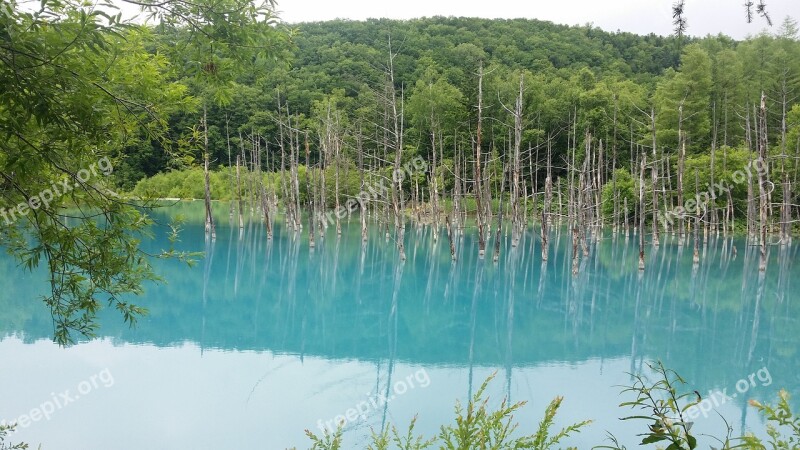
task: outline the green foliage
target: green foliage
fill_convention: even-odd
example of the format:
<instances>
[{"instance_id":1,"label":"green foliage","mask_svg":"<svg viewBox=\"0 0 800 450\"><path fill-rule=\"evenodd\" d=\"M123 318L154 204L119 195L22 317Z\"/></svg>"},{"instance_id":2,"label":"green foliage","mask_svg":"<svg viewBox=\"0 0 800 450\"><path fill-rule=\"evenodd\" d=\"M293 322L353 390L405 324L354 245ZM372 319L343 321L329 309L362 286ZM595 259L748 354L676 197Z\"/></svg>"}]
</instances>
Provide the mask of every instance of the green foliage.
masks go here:
<instances>
[{"instance_id":1,"label":"green foliage","mask_svg":"<svg viewBox=\"0 0 800 450\"><path fill-rule=\"evenodd\" d=\"M698 392L688 390L686 381L674 371L666 368L660 361L647 363L648 368L653 372L654 380L650 380L646 375L631 374L634 378L633 384L622 390L623 394L632 393L636 398L632 401L624 402L619 406L636 410L639 414L625 417L621 420L633 420L647 423L646 431L639 435L642 439L640 446L655 444L661 445L668 444L666 450L692 450L698 447L697 436L691 432L693 423L686 420L688 409L696 407L702 400ZM751 400L750 405L755 407L763 414L767 421L768 447L758 438L752 435L731 438L732 427L725 422L727 432L724 437L709 436L718 442L720 450L744 449L749 450L785 450L797 448L800 438L800 418L795 417L790 409L788 392L782 391L778 395L779 401L775 407ZM602 449L625 450L616 437L610 434L611 446L598 446L593 448Z\"/></svg>"},{"instance_id":2,"label":"green foliage","mask_svg":"<svg viewBox=\"0 0 800 450\"><path fill-rule=\"evenodd\" d=\"M788 131L787 144L790 149L794 148L796 154L800 148L800 104L795 104L792 108L788 115L787 122Z\"/></svg>"},{"instance_id":3,"label":"green foliage","mask_svg":"<svg viewBox=\"0 0 800 450\"><path fill-rule=\"evenodd\" d=\"M138 199L150 200L161 199L204 199L204 187L203 170L199 167L161 173L138 182L130 195ZM237 190L235 168L224 167L210 172L211 199L227 201L237 199ZM344 204L347 199L357 198L361 189L360 173L349 165L342 164L339 170L339 182L340 204ZM243 199L254 198L260 187L257 174L241 167L239 187ZM334 208L335 202L336 166L325 167L326 208ZM265 173L261 172L261 181L268 192L275 193L279 199L283 198L281 190L281 173ZM388 176L392 175L390 170L380 174L371 172L367 174L367 186L364 192L371 193L370 185L377 191L380 187L379 182L382 176L384 186L389 186ZM308 200L307 188L305 181L308 171L305 166L300 166L298 170L300 197L302 204ZM321 178L319 169L313 169L313 175L317 180ZM288 182L290 175L288 170L282 174Z\"/></svg>"},{"instance_id":4,"label":"green foliage","mask_svg":"<svg viewBox=\"0 0 800 450\"><path fill-rule=\"evenodd\" d=\"M366 450L388 450L393 447L392 444L399 450L421 450L427 448L432 447L435 442L435 437L424 441L423 437L414 434L417 417L415 416L412 420L405 434L401 435L397 428L393 424L391 427L391 434L389 424L379 433L372 431L372 443L367 445Z\"/></svg>"},{"instance_id":5,"label":"green foliage","mask_svg":"<svg viewBox=\"0 0 800 450\"><path fill-rule=\"evenodd\" d=\"M561 441L592 422L585 421L567 426L551 436L555 417L562 401L561 397L555 398L547 407L543 418L535 434L518 437L512 437L518 427L513 418L514 413L525 405L525 401L510 405L505 398L496 410L491 410L488 405L489 399L485 396L485 392L495 375L491 375L482 384L465 407L457 402L455 408L455 423L442 426L438 436L428 439L414 434L416 416L411 422L405 434L401 434L395 426L387 426L379 432L373 431L370 444L366 448L370 450L386 450L390 448L396 448L400 450L419 450L435 446L441 449L456 450L477 450L531 449L542 450L553 449ZM334 433L326 432L321 438L306 429L306 433L313 443L311 450L337 450L341 448L343 431L340 426Z\"/></svg>"},{"instance_id":6,"label":"green foliage","mask_svg":"<svg viewBox=\"0 0 800 450\"><path fill-rule=\"evenodd\" d=\"M157 144L161 150L152 153L169 153L171 146L169 116L193 111L196 105L184 84L172 82L174 63L154 42L155 38L150 28L120 22L120 16L109 15L115 6L107 4L95 5L72 0L43 0L38 8L25 8L17 1L4 2L0 20L0 132L0 195L6 226L0 229L0 243L29 271L44 264L49 273L50 293L42 299L53 315L54 339L63 345L74 340L74 333L91 337L98 326L96 316L106 306L117 310L125 322L132 325L146 311L129 302L127 294L140 294L145 281L158 279L149 262L153 256L188 258L168 248L154 255L140 250L141 240L148 238L151 221L144 210L124 202L112 190L114 164L125 168L118 182L130 186L136 173L147 172L125 152ZM222 27L225 18L238 17L232 2L221 16L213 6L183 3L178 0L148 6L166 23L207 33L209 24Z\"/></svg>"},{"instance_id":7,"label":"green foliage","mask_svg":"<svg viewBox=\"0 0 800 450\"><path fill-rule=\"evenodd\" d=\"M682 56L680 71L676 73L668 73L658 85L655 96L660 138L662 143L672 149L679 149L679 130L691 149L699 150L703 146L708 145L711 125L711 118L708 113L711 104L712 70L710 57L700 44L687 46Z\"/></svg>"},{"instance_id":8,"label":"green foliage","mask_svg":"<svg viewBox=\"0 0 800 450\"><path fill-rule=\"evenodd\" d=\"M795 416L792 412L789 403L790 396L785 390L781 390L778 395L778 403L776 406L766 405L754 400L750 400L750 405L755 407L768 420L767 429L767 433L769 437L768 448L757 439L751 436L744 438L745 443L755 449L788 450L800 447L800 417ZM782 434L786 431L787 435Z\"/></svg>"},{"instance_id":9,"label":"green foliage","mask_svg":"<svg viewBox=\"0 0 800 450\"><path fill-rule=\"evenodd\" d=\"M28 445L24 443L12 444L8 444L5 442L9 434L14 432L15 426L11 425L0 425L0 450L23 450L28 449Z\"/></svg>"},{"instance_id":10,"label":"green foliage","mask_svg":"<svg viewBox=\"0 0 800 450\"><path fill-rule=\"evenodd\" d=\"M559 396L549 404L535 434L516 438L511 437L518 425L513 422L513 415L525 402L510 405L504 400L496 411L489 411L484 393L495 375L491 375L481 386L465 407L457 403L455 409L455 424L442 426L438 436L428 440L414 434L416 416L412 421L406 433L401 435L394 426L387 426L379 432L373 431L370 444L366 448L370 450L386 450L393 447L402 450L416 450L436 446L442 449L457 450L492 449L515 449L528 448L542 450L553 448L562 440L590 423L586 421L568 426L554 435L550 435L556 413L563 399ZM652 379L647 375L630 374L634 379L633 383L622 390L623 394L632 393L636 399L621 403L620 407L632 409L636 412L621 419L646 422L645 432L641 434L641 446L656 445L667 450L692 450L698 447L697 437L692 431L692 423L687 420L689 408L696 408L702 400L698 392L689 390L686 381L674 371L666 368L661 362L650 362L646 365L652 373ZM709 436L718 442L720 450L792 450L800 446L800 419L791 412L788 392L780 391L777 406L766 405L754 400L749 401L767 420L767 433L769 440L766 445L758 438L750 434L742 437L731 438L732 428L726 423L726 435L721 438ZM343 430L340 426L336 431L319 437L306 429L307 434L313 443L312 450L339 450L342 445ZM611 444L592 447L596 449L626 450L616 437L609 434Z\"/></svg>"},{"instance_id":11,"label":"green foliage","mask_svg":"<svg viewBox=\"0 0 800 450\"><path fill-rule=\"evenodd\" d=\"M685 163L684 190L685 199L692 199L702 204L710 205L715 204L719 207L727 203L727 194L729 190L734 203L735 213L737 217L746 217L747 183L748 174L753 177L754 183L758 181L758 169L753 160L754 154L746 149L724 147L717 151L714 167L713 180L711 171L712 165L710 152L688 156ZM677 161L675 161L673 170L677 171ZM774 178L776 174L769 174Z\"/></svg>"},{"instance_id":12,"label":"green foliage","mask_svg":"<svg viewBox=\"0 0 800 450\"><path fill-rule=\"evenodd\" d=\"M627 211L630 216L635 209L638 202L638 193L637 182L632 177L629 171L625 169L618 169L614 172L614 176L603 186L602 193L602 211L605 217L609 218L613 217L615 206L615 196L618 202L619 213L624 217L625 213L625 200L627 200Z\"/></svg>"},{"instance_id":13,"label":"green foliage","mask_svg":"<svg viewBox=\"0 0 800 450\"><path fill-rule=\"evenodd\" d=\"M644 375L632 375L635 380L633 385L623 390L623 394L629 392L634 393L636 397L634 401L624 402L619 406L641 411L643 415L635 415L622 418L622 420L641 420L653 423L647 427L648 431L639 436L643 437L641 445L646 445L660 442L669 443L668 450L692 450L697 447L697 439L691 432L692 423L687 421L684 417L686 410L698 404L701 400L700 396L694 392L683 393L679 391L686 383L676 372L665 368L661 362L647 364L649 369L655 373L656 381L651 381ZM724 448L728 448L728 439L726 439Z\"/></svg>"},{"instance_id":14,"label":"green foliage","mask_svg":"<svg viewBox=\"0 0 800 450\"><path fill-rule=\"evenodd\" d=\"M197 168L178 171L174 171L158 174L150 178L141 180L131 193L138 198L147 199L169 198L188 199L202 199L204 195L204 178L202 169ZM211 190L214 195L214 199L223 200L230 200L234 198L235 187L232 187L231 170L227 170L223 172L215 171L210 174Z\"/></svg>"},{"instance_id":15,"label":"green foliage","mask_svg":"<svg viewBox=\"0 0 800 450\"><path fill-rule=\"evenodd\" d=\"M343 430L340 425L335 432L331 433L326 431L323 436L319 437L307 429L305 433L313 443L310 450L341 450Z\"/></svg>"},{"instance_id":16,"label":"green foliage","mask_svg":"<svg viewBox=\"0 0 800 450\"><path fill-rule=\"evenodd\" d=\"M175 67L174 78L208 103L210 161L213 167L228 165L230 146L236 151L241 144L239 135L257 134L270 145L261 163L276 168L279 117L302 132L310 131L311 165L326 160L323 127L333 121L341 144L340 159L357 168L357 146L367 155L366 163L385 166L383 145L385 70L389 40L401 43L394 60L396 92L405 92L405 145L432 164L434 145L452 164L458 151L470 153L475 138L478 64L485 66L483 134L487 159L498 165L513 146L513 103L524 78L522 151L541 152L535 162L522 170L523 179L538 179L537 193L543 186L544 159L542 151L550 141L555 177L564 177L570 148L577 147L579 161L589 135L596 150L602 140L606 160L616 159L618 168L630 168L628 141L651 147L653 143L649 113L656 112L657 151L671 158L679 148L678 129L684 132L689 155L705 155L712 148L746 146L744 119L764 90L768 95L770 144L782 142L780 112L800 95L800 62L796 28L790 20L773 36L763 35L738 43L724 36L678 40L674 37L638 36L626 33L607 33L592 27L569 27L531 20L492 20L440 17L405 21L385 20L304 23L283 35L256 26L235 31L232 40L264 39L272 42L270 51L294 60L292 66L256 56L242 57L233 45L210 44L205 36L184 53L179 43L191 37L189 30L168 26L156 27L155 43L169 42L168 57ZM199 139L184 139L185 151L169 155L155 143L151 151L133 145L125 149L127 165L121 168L120 183L130 190L135 176L151 176L171 168L186 168L199 161ZM177 142L200 123L200 113L196 110L169 117L170 135ZM228 60L215 75L202 68L208 58ZM796 154L797 139L788 120L787 147ZM461 162L468 179L472 177L473 164ZM226 92L217 103L210 91L215 89ZM451 175L438 185L452 190ZM429 180L423 178L419 186L427 191ZM409 195L415 184L404 183Z\"/></svg>"}]
</instances>

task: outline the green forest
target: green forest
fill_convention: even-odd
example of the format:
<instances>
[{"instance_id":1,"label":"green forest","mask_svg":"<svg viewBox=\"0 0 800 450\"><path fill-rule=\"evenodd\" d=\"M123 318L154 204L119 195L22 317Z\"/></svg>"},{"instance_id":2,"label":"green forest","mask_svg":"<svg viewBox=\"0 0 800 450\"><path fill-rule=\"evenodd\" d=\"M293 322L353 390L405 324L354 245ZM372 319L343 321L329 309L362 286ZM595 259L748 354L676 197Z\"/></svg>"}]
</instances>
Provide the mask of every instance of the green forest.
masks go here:
<instances>
[{"instance_id":1,"label":"green forest","mask_svg":"<svg viewBox=\"0 0 800 450\"><path fill-rule=\"evenodd\" d=\"M679 110L683 110L683 128L690 160L718 149L721 167L724 146L733 151L756 146L748 131L755 127L752 109L766 93L771 153L796 155L798 110L792 111L800 88L800 53L796 23L788 18L781 26L741 43L721 35L699 39L611 33L592 27L571 27L533 20L492 20L443 17L408 21L376 20L365 22L338 21L301 24L283 34L280 46L251 70L244 70L215 90L208 106L208 142L212 168L229 165L229 149L240 149L240 136L247 140L259 135L266 147L261 164L266 168L279 158L279 121L289 111L292 126L311 134L311 159L315 165L321 157L320 133L332 109L345 144L341 158L356 163L355 135L363 137L366 153L375 153L375 125L379 125L390 54L392 55L394 89L405 102L404 144L409 155L421 155L431 161L431 134L440 135L445 159L454 159L456 147L470 149L477 122L478 69L484 65L484 153L504 158L513 141L514 116L506 109L513 108L522 79L524 83L521 146L526 158L533 158L533 171L545 171L544 147L551 142L553 161L564 161L573 145L582 150L589 135L594 146L602 140L609 158L604 167L604 180L617 168L630 168L632 152L652 149L654 127L658 156L678 154ZM184 91L195 101L205 95L207 79L195 73L210 63L217 70L239 64L234 57L211 47L194 62L175 43L191 39L179 30L160 26L148 30L144 48L174 48L171 52L157 54L173 67L186 68L161 81ZM140 179L197 163L203 158L200 144L176 158L172 150L144 137L121 148L116 176L120 187L131 190ZM187 137L187 131L200 127L203 111L195 102L167 114L172 145Z\"/></svg>"},{"instance_id":2,"label":"green forest","mask_svg":"<svg viewBox=\"0 0 800 450\"><path fill-rule=\"evenodd\" d=\"M393 166L398 153L401 165L421 156L429 169L397 187L403 196L431 203L430 191L437 197L473 196L483 183L492 199L502 191L531 200L529 207L543 204L548 176L556 191L567 193L571 169L589 160L588 190L598 192L599 215L615 222L636 221L637 188L635 184L643 154L646 159L646 223L662 214L728 179L730 196L719 194L701 220L710 226L734 230L736 221L746 217L757 192L749 197L747 183L730 182L736 171L750 167L759 154L760 133L764 133L771 182L770 213L790 225L800 143L800 107L795 106L800 88L800 46L797 25L792 19L741 43L722 35L703 38L646 36L607 32L590 26L570 27L534 20L494 20L438 17L405 21L384 20L307 23L282 31L269 58L255 59L256 65L215 86L206 108L180 108L168 115L169 145L142 137L122 147L115 176L119 187L140 197L204 198L202 156L209 152L211 199L236 199L233 169L238 154L244 170L266 171L266 189L274 191L276 203L292 196L279 175L291 170L293 153L298 169L296 202L306 204L319 187L305 181L307 166L328 172L320 175L325 191L334 192L334 178L338 178L342 197L356 197L362 184L359 167L372 174ZM196 101L208 95L208 78L217 79L219 70L240 65L235 56L209 45L207 54L192 62L182 50L163 54L174 67L193 68L169 80ZM148 34L154 48L178 48L175 43L191 39L187 31L158 25ZM478 121L481 125L480 168L475 165ZM334 195L316 194L325 207L335 207ZM485 171L482 183L476 183L476 171ZM764 97L764 124L760 124L762 93ZM566 213L566 199L557 206Z\"/></svg>"}]
</instances>

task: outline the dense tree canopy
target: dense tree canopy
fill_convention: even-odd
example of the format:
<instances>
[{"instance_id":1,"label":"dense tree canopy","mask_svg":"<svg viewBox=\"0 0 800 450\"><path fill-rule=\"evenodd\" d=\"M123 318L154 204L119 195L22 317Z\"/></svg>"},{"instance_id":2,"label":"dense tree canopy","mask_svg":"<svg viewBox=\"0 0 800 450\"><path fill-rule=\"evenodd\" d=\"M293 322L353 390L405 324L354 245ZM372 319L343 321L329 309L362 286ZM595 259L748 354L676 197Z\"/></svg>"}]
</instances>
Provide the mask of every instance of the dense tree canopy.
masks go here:
<instances>
[{"instance_id":1,"label":"dense tree canopy","mask_svg":"<svg viewBox=\"0 0 800 450\"><path fill-rule=\"evenodd\" d=\"M491 117L487 132L491 146L501 152L510 147L508 128L514 124L507 108L513 104L521 76L524 80L524 149L542 147L548 135L554 142L555 160L560 161L571 144L580 148L587 133L596 144L601 140L618 152L619 167L628 165L630 144L652 147L652 122L647 115L655 113L658 151L673 154L678 148L680 130L690 155L707 152L713 147L747 145L746 119L765 91L768 97L770 142L787 142L790 122L783 134L783 110L790 111L800 92L800 58L794 57L800 49L796 23L788 18L774 35L761 34L741 43L721 35L697 39L610 33L589 26L571 27L533 20L493 20L441 17L404 21L380 19L358 22L344 20L301 24L291 33L290 46L280 62L266 61L262 71L242 73L226 102L214 104L209 112L210 144L214 165L228 164L226 126L236 146L239 131L246 135L256 129L267 140L276 142L278 103L288 108L300 128L314 128L314 105L335 96L344 114L365 135L374 134L380 112L379 99L386 73L390 41L395 55L393 62L396 88L406 98L407 143L424 155L430 155L432 131L444 138L446 158L452 158L455 145L468 145L476 124L478 65L485 66L486 117ZM155 142L151 150L132 146L117 182L130 189L138 179L168 169L169 160ZM196 114L183 112L170 117L170 132L180 132L199 122ZM194 77L184 81L194 92L200 89ZM137 163L142 150L153 157ZM356 161L351 145L345 151L351 161ZM312 160L317 161L317 144L312 142ZM153 159L165 162L160 166L152 164Z\"/></svg>"},{"instance_id":2,"label":"dense tree canopy","mask_svg":"<svg viewBox=\"0 0 800 450\"><path fill-rule=\"evenodd\" d=\"M130 324L144 311L127 301L125 294L141 292L143 281L155 278L147 255L138 244L148 232L149 218L142 210L127 203L114 192L115 184L110 178L117 168L135 165L163 171L175 146L168 119L197 111L197 102L189 93L191 86L179 80L177 67L218 77L229 67L243 62L229 62L204 48L255 45L265 50L262 28L268 26L269 8L238 0L142 4L146 10L160 18L163 24L156 34L152 28L121 22L121 15L111 15L113 4L90 5L84 2L43 0L38 10L24 8L15 0L3 3L0 12L0 157L0 195L4 225L0 230L0 242L29 269L45 264L50 275L51 294L43 299L53 314L55 339L66 344L75 332L90 336L96 327L95 314L105 306L116 308ZM167 51L168 26L179 27L186 61L177 66L174 52ZM160 256L182 256L166 249Z\"/></svg>"}]
</instances>

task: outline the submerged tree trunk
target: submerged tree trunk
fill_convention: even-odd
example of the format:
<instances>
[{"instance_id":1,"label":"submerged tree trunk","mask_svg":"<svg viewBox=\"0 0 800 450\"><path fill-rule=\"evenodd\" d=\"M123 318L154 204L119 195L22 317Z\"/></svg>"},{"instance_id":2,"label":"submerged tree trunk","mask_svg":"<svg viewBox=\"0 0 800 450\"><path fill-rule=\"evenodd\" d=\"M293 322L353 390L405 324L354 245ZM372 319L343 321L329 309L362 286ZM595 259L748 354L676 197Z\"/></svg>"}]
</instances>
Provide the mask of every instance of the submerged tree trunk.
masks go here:
<instances>
[{"instance_id":1,"label":"submerged tree trunk","mask_svg":"<svg viewBox=\"0 0 800 450\"><path fill-rule=\"evenodd\" d=\"M521 216L519 204L520 200L520 173L521 159L520 154L521 150L523 126L522 125L523 104L524 82L524 76L520 75L519 92L515 103L514 116L514 144L512 168L511 200L512 232L512 245L516 246L519 240L519 236L521 232Z\"/></svg>"},{"instance_id":2,"label":"submerged tree trunk","mask_svg":"<svg viewBox=\"0 0 800 450\"><path fill-rule=\"evenodd\" d=\"M552 190L552 140L548 135L547 150L547 173L545 181L545 188L542 213L541 230L541 235L542 247L541 251L542 261L546 262L549 256L548 253L549 247L548 238L549 233L550 211L553 193Z\"/></svg>"},{"instance_id":3,"label":"submerged tree trunk","mask_svg":"<svg viewBox=\"0 0 800 450\"><path fill-rule=\"evenodd\" d=\"M505 183L505 169L504 171L500 189L500 193L498 219L498 225L495 236L494 250L494 254L493 258L494 262L498 262L500 254L501 239L502 235L503 217L503 187Z\"/></svg>"},{"instance_id":4,"label":"submerged tree trunk","mask_svg":"<svg viewBox=\"0 0 800 450\"><path fill-rule=\"evenodd\" d=\"M404 240L405 230L403 203L403 195L402 184L401 167L403 144L403 114L402 107L398 109L397 95L395 86L394 67L394 55L391 48L391 42L390 40L389 51L389 65L387 73L388 79L387 94L391 116L391 121L389 125L392 127L392 146L395 153L394 170L392 178L392 197L396 234L396 243L401 261L406 259Z\"/></svg>"},{"instance_id":5,"label":"submerged tree trunk","mask_svg":"<svg viewBox=\"0 0 800 450\"><path fill-rule=\"evenodd\" d=\"M358 160L360 183L359 199L358 199L360 210L361 232L362 242L366 242L368 237L366 220L367 210L366 198L360 194L365 192L366 187L364 173L363 150L363 140L360 129L356 136L356 148L358 156Z\"/></svg>"},{"instance_id":6,"label":"submerged tree trunk","mask_svg":"<svg viewBox=\"0 0 800 450\"><path fill-rule=\"evenodd\" d=\"M244 208L243 203L243 199L241 189L241 179L240 171L241 155L236 155L236 186L237 204L237 208L239 227L241 231L244 227L243 210ZM241 142L241 135L240 140Z\"/></svg>"},{"instance_id":7,"label":"submerged tree trunk","mask_svg":"<svg viewBox=\"0 0 800 450\"><path fill-rule=\"evenodd\" d=\"M652 238L654 247L658 247L660 243L659 237L658 220L658 207L657 184L658 179L657 162L657 144L656 121L656 117L655 108L651 109L652 145L652 165L651 169L652 191L652 200L653 204L652 219Z\"/></svg>"},{"instance_id":8,"label":"submerged tree trunk","mask_svg":"<svg viewBox=\"0 0 800 450\"><path fill-rule=\"evenodd\" d=\"M685 133L682 128L683 120L683 104L679 108L679 129L678 133L679 137L679 157L678 162L677 185L678 205L681 209L684 204L684 184L686 148L686 138ZM684 216L682 213L678 218L679 222L678 231L678 245L680 246L684 245L685 233L685 223Z\"/></svg>"},{"instance_id":9,"label":"submerged tree trunk","mask_svg":"<svg viewBox=\"0 0 800 450\"><path fill-rule=\"evenodd\" d=\"M211 194L210 187L209 162L210 154L209 156L208 137L207 114L206 106L204 104L203 113L204 143L204 183L205 205L205 212L206 216L205 221L205 231L208 237L215 241L216 238L216 232L212 212Z\"/></svg>"},{"instance_id":10,"label":"submerged tree trunk","mask_svg":"<svg viewBox=\"0 0 800 450\"><path fill-rule=\"evenodd\" d=\"M258 182L260 193L262 212L264 216L268 240L273 239L273 231L270 213L270 208L267 190L263 183L263 176L261 173L260 160L261 162L261 156L260 137L257 145L258 149L257 153L258 157L257 159L259 163L256 170L256 174L258 178ZM267 146L267 154L269 153Z\"/></svg>"},{"instance_id":11,"label":"submerged tree trunk","mask_svg":"<svg viewBox=\"0 0 800 450\"><path fill-rule=\"evenodd\" d=\"M766 96L762 91L759 119L758 117L759 125L758 144L759 156L757 168L759 183L760 205L760 257L759 270L763 272L767 266L767 238L768 216L768 209L769 205L767 187L768 180L767 174L767 121Z\"/></svg>"},{"instance_id":12,"label":"submerged tree trunk","mask_svg":"<svg viewBox=\"0 0 800 450\"><path fill-rule=\"evenodd\" d=\"M699 264L700 259L699 250L699 239L700 217L700 212L701 206L697 204L697 209L695 215L693 239L694 240L693 253L693 262L695 265ZM695 192L699 192L699 173L697 169L695 169Z\"/></svg>"},{"instance_id":13,"label":"submerged tree trunk","mask_svg":"<svg viewBox=\"0 0 800 450\"><path fill-rule=\"evenodd\" d=\"M313 172L310 163L310 147L308 139L308 135L306 132L305 137L305 149L306 171L306 188L309 222L309 246L312 250L315 246L315 228L314 224L315 220L315 207L314 203L315 197L312 191L312 184L311 177Z\"/></svg>"},{"instance_id":14,"label":"submerged tree trunk","mask_svg":"<svg viewBox=\"0 0 800 450\"><path fill-rule=\"evenodd\" d=\"M483 67L481 63L479 67L478 108L478 117L476 134L475 155L474 171L475 183L475 194L477 214L476 223L478 232L479 254L479 258L483 258L485 254L486 243L483 200L481 166L482 140L482 121L483 99Z\"/></svg>"},{"instance_id":15,"label":"submerged tree trunk","mask_svg":"<svg viewBox=\"0 0 800 450\"><path fill-rule=\"evenodd\" d=\"M645 269L645 238L644 234L645 220L645 196L644 177L646 162L646 154L642 153L640 166L639 189L639 270L642 271Z\"/></svg>"},{"instance_id":16,"label":"submerged tree trunk","mask_svg":"<svg viewBox=\"0 0 800 450\"><path fill-rule=\"evenodd\" d=\"M456 255L454 241L454 232L452 224L449 216L445 216L446 225L449 243L450 252L452 261L456 261Z\"/></svg>"}]
</instances>

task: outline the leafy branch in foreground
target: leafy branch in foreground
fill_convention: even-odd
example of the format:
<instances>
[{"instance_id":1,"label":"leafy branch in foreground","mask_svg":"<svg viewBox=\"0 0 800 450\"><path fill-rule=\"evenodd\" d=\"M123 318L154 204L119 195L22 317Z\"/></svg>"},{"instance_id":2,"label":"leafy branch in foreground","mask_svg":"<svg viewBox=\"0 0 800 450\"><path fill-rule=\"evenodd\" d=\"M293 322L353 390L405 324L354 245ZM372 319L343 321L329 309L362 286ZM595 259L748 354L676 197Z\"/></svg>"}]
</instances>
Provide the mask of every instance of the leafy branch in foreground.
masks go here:
<instances>
[{"instance_id":1,"label":"leafy branch in foreground","mask_svg":"<svg viewBox=\"0 0 800 450\"><path fill-rule=\"evenodd\" d=\"M489 399L484 397L485 390L495 375L491 375L481 386L470 401L465 410L458 401L455 408L456 418L455 425L443 426L439 436L443 444L443 448L465 450L477 448L523 448L543 450L553 448L559 441L589 424L589 420L568 426L551 437L550 433L556 413L562 402L562 397L555 398L548 406L535 434L512 439L513 432L518 428L518 424L513 423L513 414L527 403L523 401L510 405L505 398L497 411L489 411L487 407Z\"/></svg>"},{"instance_id":2,"label":"leafy branch in foreground","mask_svg":"<svg viewBox=\"0 0 800 450\"><path fill-rule=\"evenodd\" d=\"M773 450L793 450L800 447L800 417L795 416L792 412L789 403L790 396L785 390L781 390L778 395L778 402L777 406L766 405L752 399L749 403L765 416L768 422L767 427L767 434L769 437L769 448ZM744 438L744 442L755 449L766 449L767 447L758 439L752 436L748 436ZM788 432L786 436L781 433L781 429Z\"/></svg>"},{"instance_id":3,"label":"leafy branch in foreground","mask_svg":"<svg viewBox=\"0 0 800 450\"><path fill-rule=\"evenodd\" d=\"M389 450L393 442L398 450L420 450L431 447L437 439L433 438L426 440L422 437L414 434L417 417L415 416L412 420L405 434L401 436L398 430L393 424L391 427L391 434L389 424L379 433L372 431L372 443L367 446L366 450Z\"/></svg>"},{"instance_id":4,"label":"leafy branch in foreground","mask_svg":"<svg viewBox=\"0 0 800 450\"><path fill-rule=\"evenodd\" d=\"M13 433L15 426L13 425L0 425L0 450L23 450L28 449L28 445L24 443L12 444L6 444L5 441L7 438L8 434Z\"/></svg>"},{"instance_id":5,"label":"leafy branch in foreground","mask_svg":"<svg viewBox=\"0 0 800 450\"><path fill-rule=\"evenodd\" d=\"M649 423L646 432L638 435L642 439L640 446L668 443L666 450L692 450L698 447L696 435L692 434L692 423L685 420L687 410L699 404L702 400L696 391L683 392L679 390L687 384L675 371L668 369L660 362L646 363L655 376L655 381L651 381L644 375L631 374L634 379L632 385L623 389L623 393L635 393L637 399L622 403L619 407L628 407L641 411L641 415L633 415L621 418L623 420L641 420ZM769 447L765 446L761 439L751 434L735 438L731 437L732 427L725 422L727 431L725 437L707 436L720 444L719 450L745 449L750 450L793 450L800 447L800 419L792 414L789 402L789 394L785 391L780 391L778 406L765 405L752 399L749 404L755 407L768 421L766 433L769 437ZM617 437L609 434L610 445L593 447L597 449L626 450Z\"/></svg>"},{"instance_id":6,"label":"leafy branch in foreground","mask_svg":"<svg viewBox=\"0 0 800 450\"><path fill-rule=\"evenodd\" d=\"M651 381L646 375L630 374L635 379L632 385L623 389L622 393L635 393L635 400L621 403L619 407L628 407L642 412L642 414L623 417L621 420L641 420L649 423L646 432L638 435L642 440L640 444L644 446L659 443L668 443L667 450L692 450L698 447L697 438L692 432L693 422L685 420L687 411L700 403L702 399L698 392L686 389L687 382L676 372L667 368L660 361L647 363L648 368L653 372L656 381ZM732 428L726 423L726 436L721 439L714 437L720 444L722 450L738 448L748 448L743 444L733 445L731 441L740 440L731 438ZM610 435L612 446L600 446L594 447L600 449L625 450L625 446L620 444L616 436Z\"/></svg>"},{"instance_id":7,"label":"leafy branch in foreground","mask_svg":"<svg viewBox=\"0 0 800 450\"><path fill-rule=\"evenodd\" d=\"M623 393L632 392L636 394L636 399L628 402L623 402L620 406L647 412L647 415L633 415L622 418L622 420L637 420L654 421L648 428L648 432L638 435L643 437L641 445L645 445L665 441L670 444L667 448L671 450L692 450L697 447L696 437L692 435L691 430L693 423L685 421L684 412L701 401L699 394L692 392L681 393L677 390L686 384L685 380L673 370L667 369L660 361L647 364L657 377L656 382L651 382L645 375L633 374L634 381L631 386L623 389Z\"/></svg>"},{"instance_id":8,"label":"leafy branch in foreground","mask_svg":"<svg viewBox=\"0 0 800 450\"><path fill-rule=\"evenodd\" d=\"M340 450L342 443L343 428L340 425L335 432L331 433L327 431L320 437L317 436L309 430L304 431L306 434L313 443L313 444L310 450Z\"/></svg>"},{"instance_id":9,"label":"leafy branch in foreground","mask_svg":"<svg viewBox=\"0 0 800 450\"><path fill-rule=\"evenodd\" d=\"M107 14L116 6L102 2L95 4L72 0L42 0L39 9L26 8L19 0L5 1L0 9L0 155L0 214L4 220L0 227L0 244L26 269L47 268L50 291L43 299L52 314L55 341L63 345L73 342L77 335L92 337L98 328L97 314L103 307L115 308L130 326L147 311L125 299L130 294L142 294L145 282L159 279L150 263L153 256L188 259L192 256L169 250L151 256L140 247L141 240L150 236L151 219L146 214L147 207L129 204L110 190L114 184L96 172L98 165L106 178L112 174L114 165L122 163L124 150L137 144L157 142L166 149L170 146L168 116L175 111L190 112L195 106L184 85L172 80L174 68L159 50L151 51L146 44L153 41L150 28L120 21L122 16ZM174 26L189 28L202 25L206 33L220 33L217 40L224 43L229 20L236 14L236 26L265 20L266 10L242 1L226 2L202 0L187 2L171 0L145 5L150 12L161 7L160 17Z\"/></svg>"}]
</instances>

